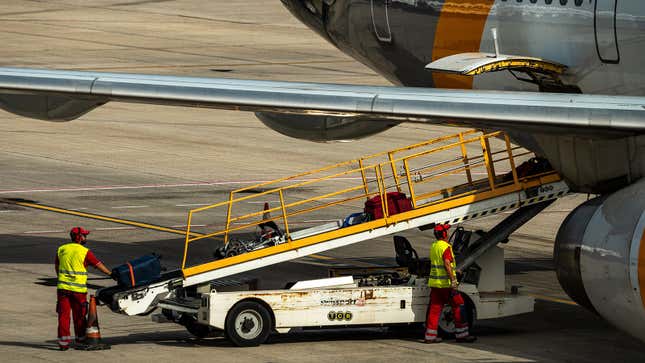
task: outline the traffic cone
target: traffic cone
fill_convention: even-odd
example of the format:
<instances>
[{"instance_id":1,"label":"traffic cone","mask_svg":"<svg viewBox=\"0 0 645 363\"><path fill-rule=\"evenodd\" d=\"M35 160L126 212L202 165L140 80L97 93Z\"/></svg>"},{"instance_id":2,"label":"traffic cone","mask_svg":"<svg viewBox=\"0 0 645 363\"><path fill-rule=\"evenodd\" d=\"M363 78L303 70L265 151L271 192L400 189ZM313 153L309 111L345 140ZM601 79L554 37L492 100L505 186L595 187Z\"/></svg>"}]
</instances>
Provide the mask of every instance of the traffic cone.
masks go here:
<instances>
[{"instance_id":1,"label":"traffic cone","mask_svg":"<svg viewBox=\"0 0 645 363\"><path fill-rule=\"evenodd\" d=\"M101 343L100 329L99 327L97 310L96 303L96 299L94 295L90 295L90 301L89 305L88 314L85 345L81 346L80 349L85 350L99 350L110 349L110 346L107 344Z\"/></svg>"}]
</instances>

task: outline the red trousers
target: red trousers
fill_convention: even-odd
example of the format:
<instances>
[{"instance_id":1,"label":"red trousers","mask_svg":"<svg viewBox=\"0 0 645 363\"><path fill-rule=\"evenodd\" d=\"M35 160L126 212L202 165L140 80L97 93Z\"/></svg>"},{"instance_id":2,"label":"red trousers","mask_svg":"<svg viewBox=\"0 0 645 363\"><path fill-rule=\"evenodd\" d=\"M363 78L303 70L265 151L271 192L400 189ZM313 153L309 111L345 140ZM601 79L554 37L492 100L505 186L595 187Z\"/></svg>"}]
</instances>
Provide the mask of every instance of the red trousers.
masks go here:
<instances>
[{"instance_id":1,"label":"red trousers","mask_svg":"<svg viewBox=\"0 0 645 363\"><path fill-rule=\"evenodd\" d=\"M76 338L82 340L85 336L86 327L87 301L86 293L80 293L59 289L57 291L57 302L58 324L58 344L62 347L68 347L74 338L70 332L70 312L72 313Z\"/></svg>"},{"instance_id":2,"label":"red trousers","mask_svg":"<svg viewBox=\"0 0 645 363\"><path fill-rule=\"evenodd\" d=\"M437 338L438 330L438 325L441 314L445 305L450 304L453 313L456 331L454 335L458 338L462 338L468 336L468 325L466 321L464 321L465 316L464 309L464 301L461 295L455 290L451 288L431 288L430 299L430 306L428 310L428 314L426 324L425 340L431 340Z\"/></svg>"}]
</instances>

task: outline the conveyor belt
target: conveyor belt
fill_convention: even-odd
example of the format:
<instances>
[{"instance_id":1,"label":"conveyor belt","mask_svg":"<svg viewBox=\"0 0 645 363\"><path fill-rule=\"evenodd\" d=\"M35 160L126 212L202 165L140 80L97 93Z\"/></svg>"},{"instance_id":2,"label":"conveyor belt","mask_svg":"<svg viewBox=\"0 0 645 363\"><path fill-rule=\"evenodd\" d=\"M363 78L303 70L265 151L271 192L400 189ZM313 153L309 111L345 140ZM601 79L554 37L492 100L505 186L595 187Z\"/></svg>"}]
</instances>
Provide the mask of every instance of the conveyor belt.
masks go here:
<instances>
[{"instance_id":1,"label":"conveyor belt","mask_svg":"<svg viewBox=\"0 0 645 363\"><path fill-rule=\"evenodd\" d=\"M227 201L192 210L189 214L184 257L182 268L184 277L183 286L199 285L212 280L411 229L438 223L454 224L561 197L569 191L567 185L545 162L535 158L527 161L532 154L511 146L508 136L500 132L477 135L477 131L468 131L320 169L233 191ZM269 222L275 222L284 225L284 234L274 245L229 257L187 266L188 257L192 243L220 238L226 243L232 243L232 236L242 231L257 228ZM326 214L338 209L343 217L343 207L362 208L363 201L379 195L384 202L387 192L406 192L412 209L394 212L387 203L381 203L383 217L354 225L345 226L342 219L295 231L289 231L294 219L311 215L324 209ZM191 237L191 225L198 215L210 216L218 207L225 213L224 229ZM258 203L268 199L278 200L280 205L264 211L249 213L239 212L245 203ZM299 189L320 190L314 197L288 200ZM443 179L466 179L450 188L437 188ZM466 153L473 146L481 152L474 155ZM476 179L478 168L485 177ZM455 149L462 152L460 157L454 158ZM335 189L324 183L336 182ZM278 217L271 217L270 212L279 213ZM444 152L451 154L443 159Z\"/></svg>"}]
</instances>

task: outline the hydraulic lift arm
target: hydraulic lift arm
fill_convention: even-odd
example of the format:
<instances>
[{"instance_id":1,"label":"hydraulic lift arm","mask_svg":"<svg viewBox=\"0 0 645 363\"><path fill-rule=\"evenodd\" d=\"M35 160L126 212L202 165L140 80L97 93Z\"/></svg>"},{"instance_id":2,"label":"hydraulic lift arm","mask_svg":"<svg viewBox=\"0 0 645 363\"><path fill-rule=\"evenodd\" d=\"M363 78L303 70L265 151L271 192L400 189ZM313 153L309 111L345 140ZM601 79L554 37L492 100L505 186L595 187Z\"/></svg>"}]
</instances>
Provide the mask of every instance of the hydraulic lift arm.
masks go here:
<instances>
[{"instance_id":1,"label":"hydraulic lift arm","mask_svg":"<svg viewBox=\"0 0 645 363\"><path fill-rule=\"evenodd\" d=\"M463 271L469 267L481 256L489 249L495 246L499 243L505 240L514 232L530 220L555 201L554 199L522 207L498 224L478 241L478 246L462 260L458 262L457 267L458 271Z\"/></svg>"}]
</instances>

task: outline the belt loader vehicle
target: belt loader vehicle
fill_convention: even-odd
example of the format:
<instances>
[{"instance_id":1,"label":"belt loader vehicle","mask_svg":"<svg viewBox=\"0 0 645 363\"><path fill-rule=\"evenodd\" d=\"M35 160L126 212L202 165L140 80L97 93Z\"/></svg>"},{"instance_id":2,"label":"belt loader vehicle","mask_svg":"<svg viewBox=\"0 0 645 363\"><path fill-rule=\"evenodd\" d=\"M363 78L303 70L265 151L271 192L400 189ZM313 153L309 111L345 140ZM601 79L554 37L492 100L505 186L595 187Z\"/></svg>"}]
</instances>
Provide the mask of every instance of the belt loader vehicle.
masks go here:
<instances>
[{"instance_id":1,"label":"belt loader vehicle","mask_svg":"<svg viewBox=\"0 0 645 363\"><path fill-rule=\"evenodd\" d=\"M130 315L149 314L160 306L164 318L185 325L191 333L201 337L219 329L235 344L245 346L261 344L271 332L283 333L298 328L373 326L422 323L426 318L429 296L426 277L429 273L428 261L420 260L407 241L395 236L398 265L408 267L406 272L375 272L298 282L282 290L244 290L226 278L248 271L417 228L426 229L440 223L456 224L486 216L516 210L487 233L458 239L454 246L458 269L464 272L459 289L467 305L466 315L470 321L503 317L532 311L534 300L512 288L508 289L505 282L503 249L497 245L555 200L569 193L567 185L548 165L511 146L509 137L500 132L472 136L478 132L474 130L439 138L407 147L232 191L226 201L190 211L181 270L162 275L157 281L130 289L109 288L99 291L98 297L115 311ZM358 218L356 224L340 219L310 228L294 228L295 224L308 220L329 220L329 208L347 208L356 213L366 199L373 214L371 219ZM244 230L279 223L284 229L259 243L235 240ZM215 260L208 262L188 257L195 243L209 243L223 237L224 247L218 249ZM251 203L264 203L268 199L278 200L280 206L250 213L244 210ZM197 233L192 226L200 215L205 226L224 225L223 229L208 233ZM450 312L447 308L439 325L447 332L453 330ZM464 179L451 188L441 187L438 180L446 179L451 183ZM301 189L319 194L305 199L296 195ZM224 224L213 224L212 220L226 216ZM390 204L390 195L398 196L397 203ZM281 214L271 218L270 212ZM486 177L477 180L478 173ZM473 149L481 151L473 156ZM320 216L314 213L328 211Z\"/></svg>"}]
</instances>

